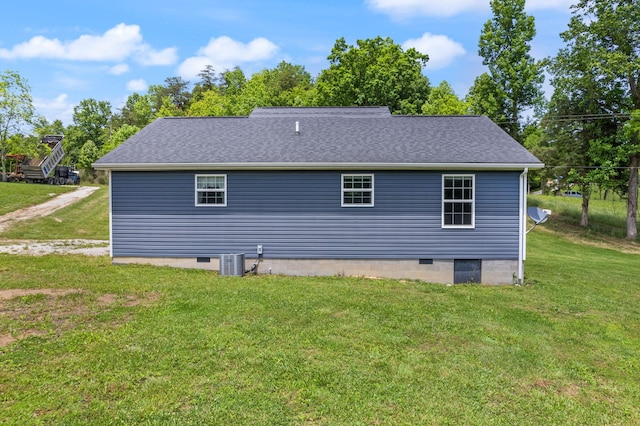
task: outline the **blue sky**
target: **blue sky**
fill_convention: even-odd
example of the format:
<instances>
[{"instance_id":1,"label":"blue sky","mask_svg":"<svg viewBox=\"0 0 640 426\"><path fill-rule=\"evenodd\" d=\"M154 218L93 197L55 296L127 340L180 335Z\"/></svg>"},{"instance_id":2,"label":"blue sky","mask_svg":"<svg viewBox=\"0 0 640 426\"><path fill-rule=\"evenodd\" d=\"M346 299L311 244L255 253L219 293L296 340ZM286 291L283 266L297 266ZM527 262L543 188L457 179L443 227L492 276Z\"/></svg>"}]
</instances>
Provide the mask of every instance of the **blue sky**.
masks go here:
<instances>
[{"instance_id":1,"label":"blue sky","mask_svg":"<svg viewBox=\"0 0 640 426\"><path fill-rule=\"evenodd\" d=\"M459 96L464 96L476 77L485 70L477 53L478 39L484 23L492 17L488 0L325 0L321 1L285 0L250 1L162 0L114 0L97 2L84 0L6 1L0 32L0 72L12 69L28 80L37 110L49 120L60 119L69 125L74 106L86 98L110 101L114 110L119 109L132 92L144 93L150 84L162 84L167 77L178 76L195 83L199 71L210 63L219 72L239 65L248 76L259 70L273 67L283 60L303 66L315 77L329 64L326 59L337 38L344 37L349 44L355 44L356 40L377 37L391 37L396 43L428 53L431 59L424 71L434 85L447 79ZM539 59L556 54L561 45L559 33L566 29L573 0L527 0L527 11L536 18L537 35L532 44L532 54Z\"/></svg>"}]
</instances>

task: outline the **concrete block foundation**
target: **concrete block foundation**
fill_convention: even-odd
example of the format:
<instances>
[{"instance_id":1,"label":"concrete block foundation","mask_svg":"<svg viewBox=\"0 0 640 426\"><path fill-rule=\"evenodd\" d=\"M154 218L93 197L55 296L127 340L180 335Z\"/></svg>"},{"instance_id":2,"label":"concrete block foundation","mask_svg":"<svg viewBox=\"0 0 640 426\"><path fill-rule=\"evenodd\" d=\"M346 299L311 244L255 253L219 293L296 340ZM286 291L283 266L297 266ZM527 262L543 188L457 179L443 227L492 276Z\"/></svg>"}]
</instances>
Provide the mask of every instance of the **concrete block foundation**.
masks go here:
<instances>
[{"instance_id":1,"label":"concrete block foundation","mask_svg":"<svg viewBox=\"0 0 640 426\"><path fill-rule=\"evenodd\" d=\"M430 263L420 262L416 259L412 260L318 259L277 259L263 258L258 267L258 274L278 274L298 276L357 276L398 279L413 279L436 283L452 284L454 277L454 261L433 259ZM114 257L111 261L115 264L147 264L159 266L167 266L183 268L192 268L219 271L219 261L218 257L204 258L153 258L131 257ZM481 283L492 285L513 284L515 275L518 269L518 262L514 260L482 260ZM245 270L249 269L256 259L252 258L245 258Z\"/></svg>"}]
</instances>

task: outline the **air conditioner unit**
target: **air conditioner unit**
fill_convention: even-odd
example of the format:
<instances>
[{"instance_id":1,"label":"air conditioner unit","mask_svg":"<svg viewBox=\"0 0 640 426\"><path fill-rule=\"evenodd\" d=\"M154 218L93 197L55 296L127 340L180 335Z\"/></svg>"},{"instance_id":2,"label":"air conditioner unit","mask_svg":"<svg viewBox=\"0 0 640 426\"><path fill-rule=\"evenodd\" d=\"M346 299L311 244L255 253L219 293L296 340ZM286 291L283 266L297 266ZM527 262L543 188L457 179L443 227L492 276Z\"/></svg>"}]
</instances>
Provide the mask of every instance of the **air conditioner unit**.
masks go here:
<instances>
[{"instance_id":1,"label":"air conditioner unit","mask_svg":"<svg viewBox=\"0 0 640 426\"><path fill-rule=\"evenodd\" d=\"M245 265L244 257L244 253L239 254L220 254L220 276L244 276L244 263Z\"/></svg>"}]
</instances>

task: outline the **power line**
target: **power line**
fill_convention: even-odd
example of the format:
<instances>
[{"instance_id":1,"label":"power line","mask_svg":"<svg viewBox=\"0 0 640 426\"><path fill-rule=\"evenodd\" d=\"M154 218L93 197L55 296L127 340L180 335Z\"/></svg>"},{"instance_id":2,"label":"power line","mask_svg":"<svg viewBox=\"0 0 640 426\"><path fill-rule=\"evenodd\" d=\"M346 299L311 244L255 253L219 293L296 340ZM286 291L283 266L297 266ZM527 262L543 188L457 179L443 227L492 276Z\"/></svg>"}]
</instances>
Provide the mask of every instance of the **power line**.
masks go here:
<instances>
[{"instance_id":1,"label":"power line","mask_svg":"<svg viewBox=\"0 0 640 426\"><path fill-rule=\"evenodd\" d=\"M618 169L622 170L631 169L631 167L627 166L585 166L563 165L549 165L545 164L544 169L551 168L557 168L564 167L562 168L582 169L609 169L618 170Z\"/></svg>"},{"instance_id":2,"label":"power line","mask_svg":"<svg viewBox=\"0 0 640 426\"><path fill-rule=\"evenodd\" d=\"M545 121L550 122L575 121L589 121L593 120L616 119L629 119L632 115L629 113L599 113L595 114L585 114L545 116L540 119L539 122ZM511 124L515 124L516 122L512 120L507 121L496 121L495 123L499 125Z\"/></svg>"}]
</instances>

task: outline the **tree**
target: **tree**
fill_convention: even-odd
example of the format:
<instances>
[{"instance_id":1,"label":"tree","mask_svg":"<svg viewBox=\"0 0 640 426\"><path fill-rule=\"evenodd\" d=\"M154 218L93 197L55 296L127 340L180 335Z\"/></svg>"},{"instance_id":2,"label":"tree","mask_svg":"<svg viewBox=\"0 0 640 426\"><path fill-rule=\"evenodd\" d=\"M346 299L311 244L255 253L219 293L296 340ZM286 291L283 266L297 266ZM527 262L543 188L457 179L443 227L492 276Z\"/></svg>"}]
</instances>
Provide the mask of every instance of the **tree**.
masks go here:
<instances>
[{"instance_id":1,"label":"tree","mask_svg":"<svg viewBox=\"0 0 640 426\"><path fill-rule=\"evenodd\" d=\"M310 105L315 93L311 75L307 72L303 66L295 65L282 61L274 68L269 70L265 70L266 78L265 82L271 97L270 103L274 106L301 106Z\"/></svg>"},{"instance_id":2,"label":"tree","mask_svg":"<svg viewBox=\"0 0 640 426\"><path fill-rule=\"evenodd\" d=\"M7 153L18 154L24 154L31 158L43 158L51 153L51 149L46 145L41 143L42 138L46 135L63 135L65 129L63 124L59 119L50 124L43 116L34 115L31 120L32 130L29 134L17 133L13 134L9 139L7 147Z\"/></svg>"},{"instance_id":3,"label":"tree","mask_svg":"<svg viewBox=\"0 0 640 426\"><path fill-rule=\"evenodd\" d=\"M181 116L185 115L185 112L177 106L175 104L169 96L166 96L161 99L161 102L159 108L156 112L154 116L155 118L166 117L174 117Z\"/></svg>"},{"instance_id":4,"label":"tree","mask_svg":"<svg viewBox=\"0 0 640 426\"><path fill-rule=\"evenodd\" d=\"M574 52L575 56L585 58L585 62L588 66L587 70L597 79L604 81L610 89L610 95L608 99L609 109L617 113L628 114L633 110L640 109L640 8L636 0L580 0L578 4L572 7L572 15L567 31L560 35L567 44L567 50ZM633 240L637 239L638 166L640 162L640 135L633 132L627 132L628 138L622 141L622 151L626 153L629 173L627 197L627 238Z\"/></svg>"},{"instance_id":5,"label":"tree","mask_svg":"<svg viewBox=\"0 0 640 426\"><path fill-rule=\"evenodd\" d=\"M65 127L61 120L57 119L50 124L45 117L41 116L35 116L33 120L32 119L33 130L37 137L39 142L44 135L60 135L65 133Z\"/></svg>"},{"instance_id":6,"label":"tree","mask_svg":"<svg viewBox=\"0 0 640 426\"><path fill-rule=\"evenodd\" d=\"M558 54L549 64L549 70L552 74L551 82L555 90L550 102L547 117L542 120L547 138L556 148L553 163L563 165L555 170L555 174L564 176L567 184L579 185L582 195L582 214L580 224L585 227L588 225L588 213L591 190L593 184L608 186L611 179L617 173L613 166L616 162L615 151L606 148L617 143L620 124L614 115L619 107L617 99L621 89L606 79L599 78L592 72L590 64L592 59L589 53L579 45L573 44L561 49Z\"/></svg>"},{"instance_id":7,"label":"tree","mask_svg":"<svg viewBox=\"0 0 640 426\"><path fill-rule=\"evenodd\" d=\"M508 120L500 125L515 139L520 140L522 128L521 121L525 110L534 107L543 100L541 87L545 77L542 72L542 63L533 59L530 54L530 43L536 33L535 28L534 18L524 12L525 0L491 0L491 7L493 14L493 18L486 22L482 31L479 42L479 53L483 60L483 64L488 66L491 78L495 83L494 87L485 86L485 90L490 88L499 110L495 112L496 117L489 116L497 121L504 117Z\"/></svg>"},{"instance_id":8,"label":"tree","mask_svg":"<svg viewBox=\"0 0 640 426\"><path fill-rule=\"evenodd\" d=\"M143 127L150 123L153 120L154 116L152 109L152 103L149 95L141 95L137 93L132 93L128 98L120 113L120 125L125 124L139 128Z\"/></svg>"},{"instance_id":9,"label":"tree","mask_svg":"<svg viewBox=\"0 0 640 426\"><path fill-rule=\"evenodd\" d=\"M255 74L247 81L243 85L241 89L233 98L233 115L248 115L255 107L276 106L299 106L312 105L314 93L311 76L302 66L294 65L283 61L273 69L265 69Z\"/></svg>"},{"instance_id":10,"label":"tree","mask_svg":"<svg viewBox=\"0 0 640 426\"><path fill-rule=\"evenodd\" d=\"M467 113L468 109L468 104L464 101L459 99L447 81L442 81L439 85L431 89L428 99L422 107L422 113L429 115L463 115Z\"/></svg>"},{"instance_id":11,"label":"tree","mask_svg":"<svg viewBox=\"0 0 640 426\"><path fill-rule=\"evenodd\" d=\"M185 114L189 107L192 98L192 94L189 90L190 82L182 79L181 77L167 77L164 85L151 85L148 90L149 98L151 102L154 116L167 116L163 113L159 113L162 108L165 111L181 111L176 114L171 114L181 116ZM167 100L173 105L171 108L167 104Z\"/></svg>"},{"instance_id":12,"label":"tree","mask_svg":"<svg viewBox=\"0 0 640 426\"><path fill-rule=\"evenodd\" d=\"M488 73L484 73L474 79L474 84L472 85L466 98L466 100L469 106L469 110L472 114L485 115L503 127L508 122L508 118L504 115L507 109L506 104L506 99L503 91L500 90L492 77Z\"/></svg>"},{"instance_id":13,"label":"tree","mask_svg":"<svg viewBox=\"0 0 640 426\"><path fill-rule=\"evenodd\" d=\"M111 136L109 140L103 145L100 151L100 156L104 155L111 151L121 144L126 140L138 132L140 128L128 124L124 124L116 130Z\"/></svg>"},{"instance_id":14,"label":"tree","mask_svg":"<svg viewBox=\"0 0 640 426\"><path fill-rule=\"evenodd\" d=\"M205 67L198 75L201 79L195 86L192 93L194 98L198 99L202 93L218 89L217 84L219 80L219 76L215 72L215 68L211 65L206 65Z\"/></svg>"},{"instance_id":15,"label":"tree","mask_svg":"<svg viewBox=\"0 0 640 426\"><path fill-rule=\"evenodd\" d=\"M165 92L164 96L168 96L178 110L182 111L186 111L190 103L191 95L189 88L190 82L184 80L180 77L170 77L165 80Z\"/></svg>"},{"instance_id":16,"label":"tree","mask_svg":"<svg viewBox=\"0 0 640 426\"><path fill-rule=\"evenodd\" d=\"M34 109L29 84L17 72L8 70L3 73L0 77L0 153L2 169L2 181L6 181L6 158L8 139L14 133L18 133L23 125L30 123L34 114Z\"/></svg>"},{"instance_id":17,"label":"tree","mask_svg":"<svg viewBox=\"0 0 640 426\"><path fill-rule=\"evenodd\" d=\"M81 100L78 105L74 107L74 112L72 118L74 124L68 126L64 134L63 145L65 152L65 158L63 161L67 164L74 164L79 161L80 151L87 141L92 141L99 151L110 135L112 114L110 102L104 101L98 101L92 98Z\"/></svg>"},{"instance_id":18,"label":"tree","mask_svg":"<svg viewBox=\"0 0 640 426\"><path fill-rule=\"evenodd\" d=\"M615 160L612 156L612 152L605 147L611 147L618 131L618 121L612 116L607 117L591 118L597 115L595 102L598 93L594 91L591 95L585 94L581 91L570 93L564 92L562 87L556 78L556 90L551 100L548 116L542 119L542 124L546 131L546 136L550 143L555 148L552 163L557 165L553 170L555 177L563 176L563 185L565 190L570 185L578 185L582 194L582 212L580 226L588 227L588 215L591 190L594 184L607 185L608 180L616 172L613 167Z\"/></svg>"},{"instance_id":19,"label":"tree","mask_svg":"<svg viewBox=\"0 0 640 426\"><path fill-rule=\"evenodd\" d=\"M73 122L83 134L83 139L80 145L81 147L86 141L91 140L99 150L102 145L108 138L108 128L112 114L111 109L111 104L107 101L98 101L92 98L81 101L74 109L73 117Z\"/></svg>"},{"instance_id":20,"label":"tree","mask_svg":"<svg viewBox=\"0 0 640 426\"><path fill-rule=\"evenodd\" d=\"M78 166L88 172L88 171L92 169L92 165L99 157L100 152L92 140L88 140L82 147L79 154L78 162Z\"/></svg>"},{"instance_id":21,"label":"tree","mask_svg":"<svg viewBox=\"0 0 640 426\"><path fill-rule=\"evenodd\" d=\"M393 113L415 114L420 112L422 106L429 93L430 87L428 79L421 73L428 60L428 56L412 48L405 50L390 38L378 37L374 39L358 40L355 46L348 45L343 37L337 40L329 56L330 67L322 71L317 81L318 103L322 105L345 106L388 106Z\"/></svg>"},{"instance_id":22,"label":"tree","mask_svg":"<svg viewBox=\"0 0 640 426\"><path fill-rule=\"evenodd\" d=\"M228 104L228 98L222 95L217 89L213 89L201 93L198 100L194 101L190 106L188 114L190 116L220 116L231 115L230 107Z\"/></svg>"},{"instance_id":23,"label":"tree","mask_svg":"<svg viewBox=\"0 0 640 426\"><path fill-rule=\"evenodd\" d=\"M227 70L220 74L220 82L219 87L223 95L228 96L232 96L239 95L243 89L246 82L246 78L243 71L238 67L234 67L234 70Z\"/></svg>"}]
</instances>

